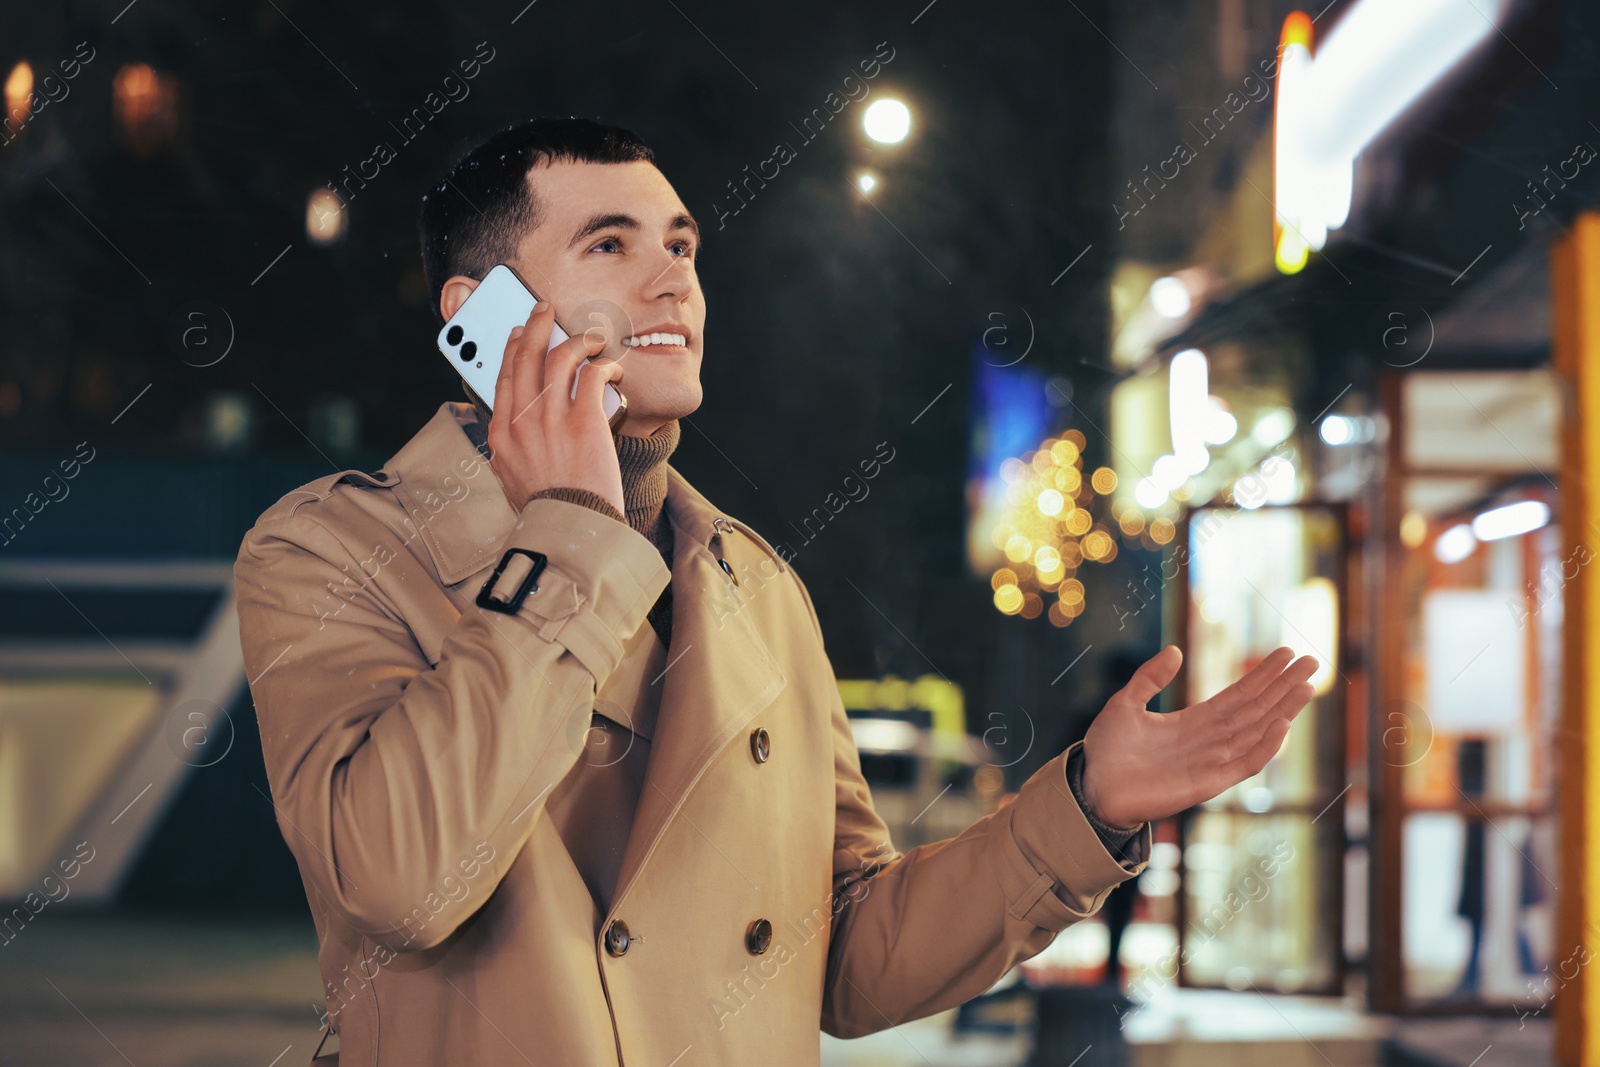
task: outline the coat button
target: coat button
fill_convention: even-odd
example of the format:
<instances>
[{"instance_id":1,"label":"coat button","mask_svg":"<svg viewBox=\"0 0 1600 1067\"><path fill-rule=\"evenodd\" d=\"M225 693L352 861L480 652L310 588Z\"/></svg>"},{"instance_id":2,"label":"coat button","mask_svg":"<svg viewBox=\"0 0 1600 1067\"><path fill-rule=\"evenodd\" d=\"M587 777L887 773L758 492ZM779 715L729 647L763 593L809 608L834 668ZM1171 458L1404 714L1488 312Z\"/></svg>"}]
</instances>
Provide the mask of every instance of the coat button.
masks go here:
<instances>
[{"instance_id":1,"label":"coat button","mask_svg":"<svg viewBox=\"0 0 1600 1067\"><path fill-rule=\"evenodd\" d=\"M769 733L766 728L758 728L751 733L750 741L752 753L757 763L763 763L768 760L771 746Z\"/></svg>"},{"instance_id":2,"label":"coat button","mask_svg":"<svg viewBox=\"0 0 1600 1067\"><path fill-rule=\"evenodd\" d=\"M608 953L616 958L625 954L629 948L630 938L628 928L625 923L620 920L614 920L608 927L605 934L605 943Z\"/></svg>"},{"instance_id":3,"label":"coat button","mask_svg":"<svg viewBox=\"0 0 1600 1067\"><path fill-rule=\"evenodd\" d=\"M760 918L751 923L746 933L746 947L751 954L760 955L766 952L771 943L772 931L771 923L766 918Z\"/></svg>"},{"instance_id":4,"label":"coat button","mask_svg":"<svg viewBox=\"0 0 1600 1067\"><path fill-rule=\"evenodd\" d=\"M718 563L721 568L733 582L736 586L739 584L730 563L725 559L719 559Z\"/></svg>"}]
</instances>

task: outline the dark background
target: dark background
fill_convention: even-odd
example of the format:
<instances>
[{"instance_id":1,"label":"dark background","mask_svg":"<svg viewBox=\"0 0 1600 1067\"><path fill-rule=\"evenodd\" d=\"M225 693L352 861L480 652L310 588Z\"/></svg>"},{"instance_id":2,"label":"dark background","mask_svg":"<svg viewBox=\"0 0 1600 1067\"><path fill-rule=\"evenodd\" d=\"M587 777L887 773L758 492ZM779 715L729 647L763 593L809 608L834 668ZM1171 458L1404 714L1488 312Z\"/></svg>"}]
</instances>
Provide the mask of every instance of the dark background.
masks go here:
<instances>
[{"instance_id":1,"label":"dark background","mask_svg":"<svg viewBox=\"0 0 1600 1067\"><path fill-rule=\"evenodd\" d=\"M840 677L940 673L965 687L973 731L1028 718L1048 734L1077 694L1040 691L1082 649L1063 630L994 612L988 582L967 572L963 547L972 351L998 322L1018 333L988 335L1008 362L1035 330L1029 363L1065 375L1085 404L1103 398L1109 259L1093 252L1051 284L1086 245L1107 249L1107 57L1104 4L866 4L837 9L672 4L499 3L328 5L287 0L220 5L66 3L0 12L0 39L24 41L37 82L87 41L95 57L0 155L0 296L9 328L0 342L0 442L19 498L82 440L98 452L72 487L78 503L49 506L6 550L15 555L233 556L246 527L280 494L338 467L378 467L447 400L464 400L459 380L437 353L414 223L421 196L471 144L501 127L538 115L582 115L641 133L705 233L700 270L708 302L703 407L686 421L673 463L716 504L797 553ZM129 884L127 898L176 904L213 895L179 859L192 841L252 841L232 860L212 859L204 881L280 895L250 857L281 848L249 745L221 765L195 772ZM113 115L113 77L124 64L144 62L177 82L170 136L136 144ZM305 236L306 196L367 158L382 140L398 155L348 201L344 239L321 247ZM205 404L219 391L242 395L252 407L248 447L221 455L206 449ZM895 453L859 500L809 542L795 529L867 457ZM870 89L807 143L793 129L866 60L894 50ZM494 57L409 143L394 128L483 43ZM865 105L890 93L912 104L915 126L905 145L878 148L860 133ZM359 405L360 447L340 453L318 428L315 405L341 396ZM726 186L772 154L780 140L799 153L738 215ZM219 350L233 325L229 354L211 367L174 339L202 301ZM1018 728L1016 781L1050 756ZM256 740L247 696L230 716L242 739ZM853 184L863 164L883 182L867 203ZM1110 462L1103 441L1091 433L1090 463ZM55 627L82 626L70 613L52 612Z\"/></svg>"}]
</instances>

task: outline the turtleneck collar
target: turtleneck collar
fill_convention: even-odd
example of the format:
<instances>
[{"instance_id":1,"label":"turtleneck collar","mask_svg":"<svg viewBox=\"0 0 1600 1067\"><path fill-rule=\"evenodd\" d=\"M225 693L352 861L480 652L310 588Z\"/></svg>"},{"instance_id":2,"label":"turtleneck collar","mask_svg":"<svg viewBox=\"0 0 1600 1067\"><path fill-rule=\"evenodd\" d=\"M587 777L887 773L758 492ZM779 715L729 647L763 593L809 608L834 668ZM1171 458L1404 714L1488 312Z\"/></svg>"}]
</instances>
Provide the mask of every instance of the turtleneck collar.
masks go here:
<instances>
[{"instance_id":1,"label":"turtleneck collar","mask_svg":"<svg viewBox=\"0 0 1600 1067\"><path fill-rule=\"evenodd\" d=\"M615 436L614 440L617 450L628 525L657 544L669 531L670 524L665 511L668 481L666 464L680 441L679 420L670 420L649 437ZM474 403L479 419L463 428L479 452L487 459L492 454L487 442L488 411Z\"/></svg>"},{"instance_id":2,"label":"turtleneck collar","mask_svg":"<svg viewBox=\"0 0 1600 1067\"><path fill-rule=\"evenodd\" d=\"M615 436L628 524L643 535L654 540L653 534L666 519L664 508L668 488L667 462L680 440L680 424L676 419L667 422L649 437Z\"/></svg>"}]
</instances>

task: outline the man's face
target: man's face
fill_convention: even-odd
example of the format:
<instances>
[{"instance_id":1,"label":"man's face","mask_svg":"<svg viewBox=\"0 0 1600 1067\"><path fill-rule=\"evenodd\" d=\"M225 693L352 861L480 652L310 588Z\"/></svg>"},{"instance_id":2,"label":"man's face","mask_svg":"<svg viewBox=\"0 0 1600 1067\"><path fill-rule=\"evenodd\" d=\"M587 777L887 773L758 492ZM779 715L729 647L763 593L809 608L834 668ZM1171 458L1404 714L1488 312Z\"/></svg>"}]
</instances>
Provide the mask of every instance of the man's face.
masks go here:
<instances>
[{"instance_id":1,"label":"man's face","mask_svg":"<svg viewBox=\"0 0 1600 1067\"><path fill-rule=\"evenodd\" d=\"M620 433L646 437L665 422L694 412L702 401L699 372L703 350L705 304L695 267L699 241L698 228L663 174L649 162L611 164L559 161L530 172L541 209L539 224L525 237L511 264L541 298L551 301L561 326L572 334L599 327L607 338L606 348L597 357L618 360L625 371L620 386L630 405ZM641 345L635 342L663 333L683 335L685 345L669 340Z\"/></svg>"}]
</instances>

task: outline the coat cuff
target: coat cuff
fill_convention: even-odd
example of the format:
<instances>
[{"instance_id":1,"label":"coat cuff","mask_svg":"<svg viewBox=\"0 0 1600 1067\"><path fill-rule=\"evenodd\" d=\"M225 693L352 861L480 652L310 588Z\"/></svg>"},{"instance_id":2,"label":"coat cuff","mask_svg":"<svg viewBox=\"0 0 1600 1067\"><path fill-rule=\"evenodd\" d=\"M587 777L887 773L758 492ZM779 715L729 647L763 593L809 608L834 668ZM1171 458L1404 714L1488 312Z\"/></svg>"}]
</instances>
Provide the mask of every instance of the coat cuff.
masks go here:
<instances>
[{"instance_id":1,"label":"coat cuff","mask_svg":"<svg viewBox=\"0 0 1600 1067\"><path fill-rule=\"evenodd\" d=\"M1120 862L1106 847L1074 797L1067 778L1067 763L1083 742L1079 742L1044 765L1023 786L1008 808L998 838L1000 855L994 865L1003 885L1011 915L1047 929L1060 930L1095 913L1115 886L1142 872L1148 862L1152 829L1145 823L1125 850L1127 863Z\"/></svg>"},{"instance_id":2,"label":"coat cuff","mask_svg":"<svg viewBox=\"0 0 1600 1067\"><path fill-rule=\"evenodd\" d=\"M553 497L534 497L522 510L500 549L523 548L543 554L548 562L535 591L526 596L516 614L537 626L540 636L563 645L602 683L622 659L625 643L634 635L669 582L672 574L655 545L625 523L610 520L596 509Z\"/></svg>"}]
</instances>

